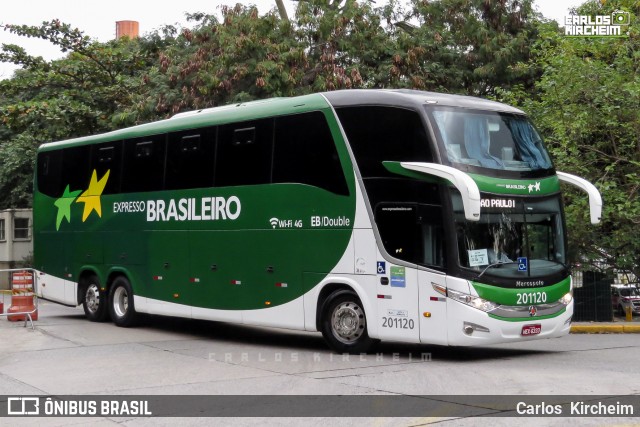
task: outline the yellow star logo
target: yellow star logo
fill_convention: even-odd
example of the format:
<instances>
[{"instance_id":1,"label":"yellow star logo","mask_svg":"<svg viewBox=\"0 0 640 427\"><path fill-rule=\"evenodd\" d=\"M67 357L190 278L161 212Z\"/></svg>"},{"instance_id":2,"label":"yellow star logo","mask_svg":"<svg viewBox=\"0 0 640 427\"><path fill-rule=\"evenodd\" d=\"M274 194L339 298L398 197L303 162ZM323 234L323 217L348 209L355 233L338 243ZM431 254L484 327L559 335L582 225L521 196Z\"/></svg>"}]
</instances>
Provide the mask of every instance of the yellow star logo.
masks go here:
<instances>
[{"instance_id":1,"label":"yellow star logo","mask_svg":"<svg viewBox=\"0 0 640 427\"><path fill-rule=\"evenodd\" d=\"M97 179L97 172L94 170L90 181L89 188L78 197L75 203L85 203L82 219L83 223L94 209L100 218L101 216L101 201L100 197L106 185L110 171L109 169L99 181Z\"/></svg>"}]
</instances>

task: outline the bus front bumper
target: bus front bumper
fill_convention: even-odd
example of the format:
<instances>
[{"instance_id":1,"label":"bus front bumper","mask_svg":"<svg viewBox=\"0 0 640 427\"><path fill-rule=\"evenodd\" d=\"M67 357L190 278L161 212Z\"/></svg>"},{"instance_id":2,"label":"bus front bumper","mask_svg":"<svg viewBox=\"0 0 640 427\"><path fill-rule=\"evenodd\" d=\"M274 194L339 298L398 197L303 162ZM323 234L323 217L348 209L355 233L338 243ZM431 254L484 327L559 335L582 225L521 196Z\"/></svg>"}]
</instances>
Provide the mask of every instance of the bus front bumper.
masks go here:
<instances>
[{"instance_id":1,"label":"bus front bumper","mask_svg":"<svg viewBox=\"0 0 640 427\"><path fill-rule=\"evenodd\" d=\"M573 311L573 299L564 309L552 317L538 318L534 315L526 318L502 318L491 316L487 313L456 301L447 299L448 337L448 344L454 346L474 346L552 338L560 337L568 334L570 330Z\"/></svg>"}]
</instances>

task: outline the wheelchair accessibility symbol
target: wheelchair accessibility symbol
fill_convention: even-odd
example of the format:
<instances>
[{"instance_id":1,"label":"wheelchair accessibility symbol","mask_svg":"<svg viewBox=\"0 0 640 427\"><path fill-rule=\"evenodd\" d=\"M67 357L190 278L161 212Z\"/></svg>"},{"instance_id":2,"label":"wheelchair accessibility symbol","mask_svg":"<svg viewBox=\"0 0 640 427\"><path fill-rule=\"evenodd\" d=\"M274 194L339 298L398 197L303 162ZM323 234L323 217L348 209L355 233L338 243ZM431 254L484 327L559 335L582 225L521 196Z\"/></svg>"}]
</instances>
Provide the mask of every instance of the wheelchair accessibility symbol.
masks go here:
<instances>
[{"instance_id":1,"label":"wheelchair accessibility symbol","mask_svg":"<svg viewBox=\"0 0 640 427\"><path fill-rule=\"evenodd\" d=\"M377 261L377 274L386 274L386 262Z\"/></svg>"},{"instance_id":2,"label":"wheelchair accessibility symbol","mask_svg":"<svg viewBox=\"0 0 640 427\"><path fill-rule=\"evenodd\" d=\"M517 259L518 267L518 271L528 271L528 259L525 257L518 257Z\"/></svg>"}]
</instances>

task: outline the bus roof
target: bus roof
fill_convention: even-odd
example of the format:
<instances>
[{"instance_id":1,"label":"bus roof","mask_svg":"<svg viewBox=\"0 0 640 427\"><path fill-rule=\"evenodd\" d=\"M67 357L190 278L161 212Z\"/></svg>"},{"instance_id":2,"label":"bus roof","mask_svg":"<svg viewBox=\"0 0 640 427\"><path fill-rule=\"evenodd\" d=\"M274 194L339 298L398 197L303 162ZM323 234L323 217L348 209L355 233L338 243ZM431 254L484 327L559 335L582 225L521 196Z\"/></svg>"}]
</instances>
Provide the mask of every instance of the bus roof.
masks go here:
<instances>
[{"instance_id":1,"label":"bus roof","mask_svg":"<svg viewBox=\"0 0 640 427\"><path fill-rule=\"evenodd\" d=\"M334 107L361 105L389 105L404 106L412 108L416 108L426 104L502 112L520 114L525 114L523 111L503 103L497 102L475 97L440 93L405 89L372 90L361 89L348 90L338 91L323 93Z\"/></svg>"},{"instance_id":2,"label":"bus roof","mask_svg":"<svg viewBox=\"0 0 640 427\"><path fill-rule=\"evenodd\" d=\"M153 122L134 126L106 133L76 138L57 142L47 143L40 146L39 151L48 151L77 145L81 145L147 136L151 135L221 124L251 120L279 115L285 115L318 110L330 107L325 98L320 94L312 94L298 97L284 98L276 98L240 103L236 103L218 107L179 113L168 119Z\"/></svg>"},{"instance_id":3,"label":"bus roof","mask_svg":"<svg viewBox=\"0 0 640 427\"><path fill-rule=\"evenodd\" d=\"M395 90L389 89L350 89L286 98L273 98L179 113L168 119L158 121L126 128L102 134L81 137L57 142L47 143L40 146L39 151L48 151L75 145L81 145L140 137L194 128L296 113L323 109L331 106L336 107L364 105L379 105L396 106L416 109L425 104L430 104L520 114L525 114L520 110L502 103L474 97L404 89Z\"/></svg>"}]
</instances>

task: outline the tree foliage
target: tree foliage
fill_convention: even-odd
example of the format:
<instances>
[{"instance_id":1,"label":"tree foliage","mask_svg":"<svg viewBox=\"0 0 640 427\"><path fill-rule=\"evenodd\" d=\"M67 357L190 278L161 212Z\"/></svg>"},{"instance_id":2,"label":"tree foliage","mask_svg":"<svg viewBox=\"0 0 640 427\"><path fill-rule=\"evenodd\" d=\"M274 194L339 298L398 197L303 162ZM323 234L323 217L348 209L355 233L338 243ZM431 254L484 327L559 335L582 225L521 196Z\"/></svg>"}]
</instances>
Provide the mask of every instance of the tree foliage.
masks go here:
<instances>
[{"instance_id":1,"label":"tree foliage","mask_svg":"<svg viewBox=\"0 0 640 427\"><path fill-rule=\"evenodd\" d=\"M26 37L38 37L49 41L68 54L61 60L48 61L29 55L17 45L3 45L0 60L22 65L22 70L17 71L12 79L0 81L0 120L2 127L0 134L0 208L29 206L31 202L33 167L37 147L42 143L111 130L118 126L118 112L130 106L132 97L139 87L137 74L151 65L155 54L152 44L126 40L99 43L92 41L80 31L54 19L39 26L23 26L5 25L4 30Z\"/></svg>"},{"instance_id":2,"label":"tree foliage","mask_svg":"<svg viewBox=\"0 0 640 427\"><path fill-rule=\"evenodd\" d=\"M187 109L202 108L275 96L292 96L316 91L375 86L380 72L391 56L389 36L380 25L380 16L365 2L361 4L353 1L327 3L321 0L310 0L299 4L294 21L284 20L274 11L261 16L254 6L222 7L220 15L193 14L189 17L197 24L192 28L182 30L173 44L159 54L157 63L144 75L139 100L131 112L138 121L169 115Z\"/></svg>"},{"instance_id":3,"label":"tree foliage","mask_svg":"<svg viewBox=\"0 0 640 427\"><path fill-rule=\"evenodd\" d=\"M47 40L67 54L63 59L48 61L30 55L18 45L2 45L0 60L23 66L12 79L0 81L0 208L30 206L34 153L40 143L106 131L167 117L178 112L276 96L289 96L328 90L356 88L408 88L493 97L528 110L545 135L557 169L581 175L598 184L605 198L604 224L597 228L583 227L588 218L586 196L567 188L567 219L574 263L603 261L618 268L638 271L640 244L634 232L640 222L640 139L640 107L638 2L633 0L588 1L575 12L582 14L608 14L620 8L634 14L628 37L617 39L566 38L555 23L546 22L532 10L532 0L423 0L375 2L367 0L307 0L298 2L295 15L289 18L274 10L261 16L254 6L221 7L218 12L189 14L190 28L165 27L144 37L99 43L69 25L53 20L38 26L4 25L2 29L19 35Z\"/></svg>"},{"instance_id":4,"label":"tree foliage","mask_svg":"<svg viewBox=\"0 0 640 427\"><path fill-rule=\"evenodd\" d=\"M481 96L492 95L497 87L504 88L518 82L531 85L528 69L521 70L515 65L529 59L531 42L537 38L539 18L532 9L532 0L505 0L495 1L473 0L452 0L438 1L412 0L412 8L407 17L418 21L420 25L409 31L411 37L399 37L401 52L395 63L397 79L393 83L419 88Z\"/></svg>"},{"instance_id":5,"label":"tree foliage","mask_svg":"<svg viewBox=\"0 0 640 427\"><path fill-rule=\"evenodd\" d=\"M534 47L535 57L530 65L544 71L531 92L522 89L501 93L502 99L521 106L531 114L547 141L557 169L579 175L595 183L602 193L604 202L603 223L597 227L585 227L589 220L587 199L585 195L566 187L565 197L572 263L588 263L597 268L614 267L621 271L632 271L640 278L640 241L637 230L640 224L640 24L635 18L629 27L627 38L586 38L566 37L552 24L546 25ZM586 3L575 11L578 15L607 15L616 10L627 10L640 17L640 7L636 2L612 1L603 6L592 2Z\"/></svg>"}]
</instances>

